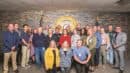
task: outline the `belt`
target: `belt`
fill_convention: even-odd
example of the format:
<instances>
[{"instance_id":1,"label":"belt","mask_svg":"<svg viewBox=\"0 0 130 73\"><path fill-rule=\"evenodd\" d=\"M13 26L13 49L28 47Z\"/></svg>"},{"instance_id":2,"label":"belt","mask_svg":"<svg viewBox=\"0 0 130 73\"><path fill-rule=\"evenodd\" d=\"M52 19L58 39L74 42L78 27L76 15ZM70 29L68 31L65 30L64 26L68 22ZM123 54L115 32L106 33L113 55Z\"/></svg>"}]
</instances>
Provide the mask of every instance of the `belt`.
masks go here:
<instances>
[{"instance_id":1,"label":"belt","mask_svg":"<svg viewBox=\"0 0 130 73\"><path fill-rule=\"evenodd\" d=\"M108 44L101 44L101 46L106 46Z\"/></svg>"}]
</instances>

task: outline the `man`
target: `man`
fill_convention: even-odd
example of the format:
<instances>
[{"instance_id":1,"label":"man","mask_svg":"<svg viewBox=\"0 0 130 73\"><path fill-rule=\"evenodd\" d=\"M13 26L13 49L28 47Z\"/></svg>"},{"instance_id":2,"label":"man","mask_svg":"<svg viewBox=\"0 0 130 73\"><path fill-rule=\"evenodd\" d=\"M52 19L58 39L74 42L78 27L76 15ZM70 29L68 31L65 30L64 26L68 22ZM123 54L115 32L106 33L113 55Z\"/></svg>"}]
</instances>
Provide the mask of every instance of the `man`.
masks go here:
<instances>
[{"instance_id":1,"label":"man","mask_svg":"<svg viewBox=\"0 0 130 73\"><path fill-rule=\"evenodd\" d=\"M101 36L102 40L100 48L100 56L99 54L100 60L100 66L102 63L102 65L104 69L107 62L107 58L106 54L107 56L107 51L109 47L110 43L109 37L107 33L106 33L104 28L102 27L100 31L101 31Z\"/></svg>"},{"instance_id":2,"label":"man","mask_svg":"<svg viewBox=\"0 0 130 73\"><path fill-rule=\"evenodd\" d=\"M81 28L81 24L78 24L76 28L78 34L80 35Z\"/></svg>"},{"instance_id":3,"label":"man","mask_svg":"<svg viewBox=\"0 0 130 73\"><path fill-rule=\"evenodd\" d=\"M115 55L115 67L117 67L118 68L119 66L119 73L123 73L124 72L125 60L124 54L126 49L125 44L126 46L127 40L127 36L125 32L122 32L122 30L120 26L117 26L116 29L115 39L113 43L113 46L115 50L114 49Z\"/></svg>"},{"instance_id":4,"label":"man","mask_svg":"<svg viewBox=\"0 0 130 73\"><path fill-rule=\"evenodd\" d=\"M46 25L43 32L46 36L48 35L49 25Z\"/></svg>"},{"instance_id":5,"label":"man","mask_svg":"<svg viewBox=\"0 0 130 73\"><path fill-rule=\"evenodd\" d=\"M14 25L12 24L8 24L8 29L5 33L4 31L3 38L3 50L2 48L4 55L4 59L3 70L4 68L3 73L8 73L8 64L10 57L11 57L13 68L14 73L18 73L17 65L16 61L16 57L18 45L19 42L17 33L15 32L14 31Z\"/></svg>"},{"instance_id":6,"label":"man","mask_svg":"<svg viewBox=\"0 0 130 73\"><path fill-rule=\"evenodd\" d=\"M114 64L114 54L112 44L114 34L113 27L112 25L108 25L108 33L110 41L110 45L107 52L107 60L111 66L112 65Z\"/></svg>"},{"instance_id":7,"label":"man","mask_svg":"<svg viewBox=\"0 0 130 73\"><path fill-rule=\"evenodd\" d=\"M43 57L45 49L46 44L47 46L46 41L46 37L43 33L43 31L42 27L40 27L37 29L37 33L33 35L32 42L35 49L35 55L36 63L39 68L41 68L43 64Z\"/></svg>"},{"instance_id":8,"label":"man","mask_svg":"<svg viewBox=\"0 0 130 73\"><path fill-rule=\"evenodd\" d=\"M78 33L76 29L74 30L73 31L73 35L71 37L71 47L72 49L77 46L77 39L78 41L80 39L80 35Z\"/></svg>"},{"instance_id":9,"label":"man","mask_svg":"<svg viewBox=\"0 0 130 73\"><path fill-rule=\"evenodd\" d=\"M53 34L53 38L54 38L57 44L58 48L60 48L58 43L61 35L60 30L60 28L58 27L55 28L55 33Z\"/></svg>"},{"instance_id":10,"label":"man","mask_svg":"<svg viewBox=\"0 0 130 73\"><path fill-rule=\"evenodd\" d=\"M21 36L22 36L21 40L22 38L22 60L21 65L23 68L27 68L30 67L28 63L29 63L30 51L30 34L28 33L29 27L27 24L24 24L23 27L23 31Z\"/></svg>"},{"instance_id":11,"label":"man","mask_svg":"<svg viewBox=\"0 0 130 73\"><path fill-rule=\"evenodd\" d=\"M21 62L22 55L21 48L21 30L19 28L19 24L15 23L14 26L14 31L18 34L19 40L20 41L18 45L18 50L17 53L18 51L17 56L17 64L20 64Z\"/></svg>"},{"instance_id":12,"label":"man","mask_svg":"<svg viewBox=\"0 0 130 73\"><path fill-rule=\"evenodd\" d=\"M74 60L76 61L75 65L76 63L76 71L77 73L88 73L88 68L88 65L87 65L90 60L91 56L90 52L88 48L84 46L81 45L83 44L82 40L78 40L77 42L77 46L78 47L74 48L73 52L74 54ZM86 71L87 71L87 72L84 72ZM86 68L87 68L87 69L86 69Z\"/></svg>"},{"instance_id":13,"label":"man","mask_svg":"<svg viewBox=\"0 0 130 73\"><path fill-rule=\"evenodd\" d=\"M46 40L47 44L47 47L45 48L48 48L50 41L53 40L56 42L58 40L54 34L54 33L53 29L49 28L48 30L47 41Z\"/></svg>"},{"instance_id":14,"label":"man","mask_svg":"<svg viewBox=\"0 0 130 73\"><path fill-rule=\"evenodd\" d=\"M102 40L100 32L98 31L100 31L99 27L101 26L93 26L93 30L95 34L96 38L96 42L97 40L96 44L96 48L94 49L96 49L95 60L96 68L98 66L99 62L99 58L100 48Z\"/></svg>"}]
</instances>

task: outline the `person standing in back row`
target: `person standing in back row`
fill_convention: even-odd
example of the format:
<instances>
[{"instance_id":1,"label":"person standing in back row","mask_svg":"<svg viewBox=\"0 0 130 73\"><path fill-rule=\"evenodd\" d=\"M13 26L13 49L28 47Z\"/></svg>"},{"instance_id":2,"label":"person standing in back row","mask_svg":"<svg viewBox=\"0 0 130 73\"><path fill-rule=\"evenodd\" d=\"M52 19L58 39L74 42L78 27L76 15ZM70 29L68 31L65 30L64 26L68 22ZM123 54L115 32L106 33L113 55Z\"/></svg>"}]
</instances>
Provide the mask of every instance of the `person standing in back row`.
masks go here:
<instances>
[{"instance_id":1,"label":"person standing in back row","mask_svg":"<svg viewBox=\"0 0 130 73\"><path fill-rule=\"evenodd\" d=\"M18 34L19 40L18 47L17 56L16 60L18 65L20 65L22 56L21 48L22 50L21 41L21 31L19 27L19 24L15 23L14 26L14 31Z\"/></svg>"},{"instance_id":2,"label":"person standing in back row","mask_svg":"<svg viewBox=\"0 0 130 73\"><path fill-rule=\"evenodd\" d=\"M37 28L37 33L33 35L32 41L33 43L33 45L35 49L35 55L36 63L38 67L38 68L42 68L43 64L44 59L43 61L44 58L43 57L46 45L47 45L46 41L46 37L43 33L43 31L42 27L38 27L40 28Z\"/></svg>"},{"instance_id":3,"label":"person standing in back row","mask_svg":"<svg viewBox=\"0 0 130 73\"><path fill-rule=\"evenodd\" d=\"M100 60L100 66L101 64L104 69L107 62L107 52L110 45L110 40L108 34L106 33L104 28L102 26L100 33L101 31L101 36L102 40L100 50L100 56L99 54Z\"/></svg>"},{"instance_id":4,"label":"person standing in back row","mask_svg":"<svg viewBox=\"0 0 130 73\"><path fill-rule=\"evenodd\" d=\"M64 29L63 32L63 33L60 38L59 41L59 45L61 46L65 40L66 41L67 41L70 47L71 45L71 37L68 33L68 30Z\"/></svg>"},{"instance_id":5,"label":"person standing in back row","mask_svg":"<svg viewBox=\"0 0 130 73\"><path fill-rule=\"evenodd\" d=\"M9 70L8 65L10 58L11 56L12 66L13 64L13 69L14 73L18 73L18 71L16 59L17 52L19 40L18 35L15 31L14 33L14 25L12 24L8 24L7 30L8 29L7 31L3 33L3 49L2 50L4 54L4 60L3 69L3 73L8 73Z\"/></svg>"},{"instance_id":6,"label":"person standing in back row","mask_svg":"<svg viewBox=\"0 0 130 73\"><path fill-rule=\"evenodd\" d=\"M115 55L115 68L119 69L119 73L123 73L124 72L125 60L124 53L125 55L126 47L125 48L127 41L127 36L125 32L122 32L122 30L120 26L117 26L116 29L116 33L114 37L115 37L115 40L113 42L114 51Z\"/></svg>"},{"instance_id":7,"label":"person standing in back row","mask_svg":"<svg viewBox=\"0 0 130 73\"><path fill-rule=\"evenodd\" d=\"M112 40L113 42L115 32L113 30L113 26L112 25L108 25L108 33L110 40L110 46L107 51L107 60L110 65L113 65L114 63L114 52L112 44Z\"/></svg>"},{"instance_id":8,"label":"person standing in back row","mask_svg":"<svg viewBox=\"0 0 130 73\"><path fill-rule=\"evenodd\" d=\"M22 60L21 65L24 69L25 67L25 69L30 67L29 64L30 50L30 37L31 37L29 33L28 34L29 28L28 24L24 24L23 27L23 31L21 37L22 35Z\"/></svg>"},{"instance_id":9,"label":"person standing in back row","mask_svg":"<svg viewBox=\"0 0 130 73\"><path fill-rule=\"evenodd\" d=\"M96 37L93 32L92 28L89 28L87 31L88 37L87 35L86 39L84 39L85 46L88 47L91 53L91 55L90 66L89 67L91 72L95 71L94 70L95 62L94 58L95 60L95 56L96 48L95 50L97 40Z\"/></svg>"},{"instance_id":10,"label":"person standing in back row","mask_svg":"<svg viewBox=\"0 0 130 73\"><path fill-rule=\"evenodd\" d=\"M96 41L97 39L96 44L95 50L96 48L95 60L96 68L98 68L99 64L99 60L100 48L102 40L100 32L100 28L99 30L100 26L93 26L93 30L96 37Z\"/></svg>"}]
</instances>

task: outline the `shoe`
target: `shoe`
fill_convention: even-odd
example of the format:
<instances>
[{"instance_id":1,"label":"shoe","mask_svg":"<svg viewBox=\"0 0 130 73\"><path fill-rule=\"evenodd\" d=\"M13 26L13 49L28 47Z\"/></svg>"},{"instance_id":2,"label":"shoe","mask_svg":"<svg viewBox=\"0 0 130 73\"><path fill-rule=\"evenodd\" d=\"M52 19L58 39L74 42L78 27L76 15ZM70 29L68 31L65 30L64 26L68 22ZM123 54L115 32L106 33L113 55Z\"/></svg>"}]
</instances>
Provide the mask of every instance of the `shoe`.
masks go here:
<instances>
[{"instance_id":1,"label":"shoe","mask_svg":"<svg viewBox=\"0 0 130 73\"><path fill-rule=\"evenodd\" d=\"M94 70L90 69L89 68L89 72L94 72Z\"/></svg>"},{"instance_id":2,"label":"shoe","mask_svg":"<svg viewBox=\"0 0 130 73\"><path fill-rule=\"evenodd\" d=\"M25 67L29 68L32 66L28 65Z\"/></svg>"},{"instance_id":3,"label":"shoe","mask_svg":"<svg viewBox=\"0 0 130 73\"><path fill-rule=\"evenodd\" d=\"M119 73L123 73L125 71L121 70L120 69Z\"/></svg>"},{"instance_id":4,"label":"shoe","mask_svg":"<svg viewBox=\"0 0 130 73\"><path fill-rule=\"evenodd\" d=\"M19 73L19 71L17 70L15 70L14 73Z\"/></svg>"},{"instance_id":5,"label":"shoe","mask_svg":"<svg viewBox=\"0 0 130 73\"><path fill-rule=\"evenodd\" d=\"M119 69L119 67L112 67L115 69Z\"/></svg>"}]
</instances>

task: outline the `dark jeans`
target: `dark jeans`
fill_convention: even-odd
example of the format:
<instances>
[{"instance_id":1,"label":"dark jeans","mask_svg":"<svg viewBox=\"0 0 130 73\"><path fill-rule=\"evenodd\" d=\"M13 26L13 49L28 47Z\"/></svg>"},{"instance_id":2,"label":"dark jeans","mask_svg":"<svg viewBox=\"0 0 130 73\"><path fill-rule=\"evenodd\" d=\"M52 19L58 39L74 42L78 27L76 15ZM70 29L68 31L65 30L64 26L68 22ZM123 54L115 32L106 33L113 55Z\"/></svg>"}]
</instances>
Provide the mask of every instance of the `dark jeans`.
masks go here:
<instances>
[{"instance_id":1,"label":"dark jeans","mask_svg":"<svg viewBox=\"0 0 130 73\"><path fill-rule=\"evenodd\" d=\"M61 69L61 73L70 73L70 67L62 67Z\"/></svg>"},{"instance_id":2,"label":"dark jeans","mask_svg":"<svg viewBox=\"0 0 130 73\"><path fill-rule=\"evenodd\" d=\"M22 64L21 63L22 57L22 45L18 45L17 56L16 60L18 65Z\"/></svg>"},{"instance_id":3,"label":"dark jeans","mask_svg":"<svg viewBox=\"0 0 130 73\"><path fill-rule=\"evenodd\" d=\"M76 73L88 73L89 68L87 64L85 64L75 63L76 69Z\"/></svg>"},{"instance_id":4,"label":"dark jeans","mask_svg":"<svg viewBox=\"0 0 130 73\"><path fill-rule=\"evenodd\" d=\"M100 48L94 48L96 49L95 60L95 65L98 66L99 64L99 60Z\"/></svg>"}]
</instances>

